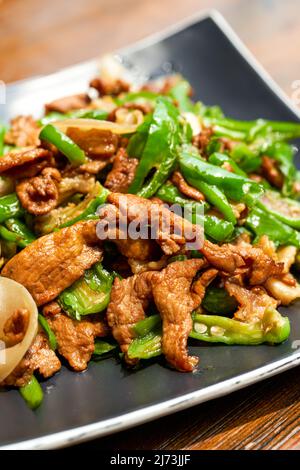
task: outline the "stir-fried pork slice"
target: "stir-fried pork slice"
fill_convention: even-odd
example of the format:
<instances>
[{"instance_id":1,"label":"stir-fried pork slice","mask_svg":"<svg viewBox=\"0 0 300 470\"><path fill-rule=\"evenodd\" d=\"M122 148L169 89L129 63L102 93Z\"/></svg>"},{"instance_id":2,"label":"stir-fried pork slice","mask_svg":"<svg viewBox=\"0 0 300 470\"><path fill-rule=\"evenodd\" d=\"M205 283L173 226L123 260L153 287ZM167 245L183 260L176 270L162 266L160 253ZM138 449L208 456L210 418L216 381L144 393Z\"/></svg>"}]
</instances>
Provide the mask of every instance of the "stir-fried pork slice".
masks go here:
<instances>
[{"instance_id":1,"label":"stir-fried pork slice","mask_svg":"<svg viewBox=\"0 0 300 470\"><path fill-rule=\"evenodd\" d=\"M102 255L102 250L97 244L99 241L96 234L96 225L97 221L92 220L90 221L83 221L61 230L44 236L38 239L8 261L4 267L1 274L6 277L13 279L25 286L29 291L38 305L42 305L49 302L57 297L61 292L72 284L83 275L85 270L89 269L92 265L101 259Z\"/></svg>"},{"instance_id":2,"label":"stir-fried pork slice","mask_svg":"<svg viewBox=\"0 0 300 470\"><path fill-rule=\"evenodd\" d=\"M110 130L94 129L85 130L75 127L69 127L67 131L67 135L82 149L86 152L86 154L94 158L101 157L105 157L109 158L116 153L118 146L119 139L118 135L114 134Z\"/></svg>"},{"instance_id":3,"label":"stir-fried pork slice","mask_svg":"<svg viewBox=\"0 0 300 470\"><path fill-rule=\"evenodd\" d=\"M127 221L130 227L131 222L139 221L140 225L144 227L148 226L151 227L151 238L155 240L161 247L165 254L169 255L187 250L187 243L197 241L199 249L212 266L221 271L232 274L244 273L249 277L249 281L251 285L263 284L269 276L278 276L283 270L282 264L278 263L260 249L249 244L241 244L237 246L229 244L225 244L221 246L216 245L206 240L202 243L202 232L201 227L192 225L192 224L178 215L171 212L164 205L133 195L123 195L119 193L111 193L108 197L108 202L112 204L116 207L115 218L120 220ZM106 235L110 238L109 230ZM105 218L101 223L105 222Z\"/></svg>"},{"instance_id":4,"label":"stir-fried pork slice","mask_svg":"<svg viewBox=\"0 0 300 470\"><path fill-rule=\"evenodd\" d=\"M116 96L123 92L128 92L130 88L130 85L123 80L119 79L109 79L111 80L100 78L101 77L96 77L90 81L90 87L95 89L99 92L99 96L110 95L114 95Z\"/></svg>"},{"instance_id":5,"label":"stir-fried pork slice","mask_svg":"<svg viewBox=\"0 0 300 470\"><path fill-rule=\"evenodd\" d=\"M283 185L283 176L279 168L278 167L278 163L272 158L267 156L263 156L262 159L262 164L261 168L262 174L266 179L270 183L277 188L281 189Z\"/></svg>"},{"instance_id":6,"label":"stir-fried pork slice","mask_svg":"<svg viewBox=\"0 0 300 470\"><path fill-rule=\"evenodd\" d=\"M206 150L207 147L210 141L213 134L213 129L211 128L203 128L199 134L193 137L192 144L198 148L201 154L205 154Z\"/></svg>"},{"instance_id":7,"label":"stir-fried pork slice","mask_svg":"<svg viewBox=\"0 0 300 470\"><path fill-rule=\"evenodd\" d=\"M13 314L6 322L4 325L3 330L4 336L3 334L2 339L5 343L6 347L11 347L21 342L25 335L28 326L29 320L29 313L27 309L17 309Z\"/></svg>"},{"instance_id":8,"label":"stir-fried pork slice","mask_svg":"<svg viewBox=\"0 0 300 470\"><path fill-rule=\"evenodd\" d=\"M143 272L150 271L159 271L166 267L168 262L168 257L164 254L159 260L155 261L142 261L135 258L128 258L128 263L130 267L133 274L139 274Z\"/></svg>"},{"instance_id":9,"label":"stir-fried pork slice","mask_svg":"<svg viewBox=\"0 0 300 470\"><path fill-rule=\"evenodd\" d=\"M135 176L135 172L139 162L137 158L129 158L124 148L120 148L117 153L114 159L113 164L112 170L108 174L105 182L105 186L112 192L126 193Z\"/></svg>"},{"instance_id":10,"label":"stir-fried pork slice","mask_svg":"<svg viewBox=\"0 0 300 470\"><path fill-rule=\"evenodd\" d=\"M135 336L133 330L134 324L145 317L145 312L152 298L151 287L151 280L158 274L153 271L136 275L122 280L115 278L111 293L110 302L107 311L107 318L109 326L111 327L114 338L116 339L125 355L126 362L132 364L136 362L129 359L126 355L129 346Z\"/></svg>"},{"instance_id":11,"label":"stir-fried pork slice","mask_svg":"<svg viewBox=\"0 0 300 470\"><path fill-rule=\"evenodd\" d=\"M176 187L178 188L181 193L188 197L197 201L203 201L205 200L205 196L200 191L195 188L194 188L187 183L179 171L175 171L172 176L171 180Z\"/></svg>"},{"instance_id":12,"label":"stir-fried pork slice","mask_svg":"<svg viewBox=\"0 0 300 470\"><path fill-rule=\"evenodd\" d=\"M16 192L20 200L23 207L30 213L37 216L46 214L56 207L59 197L58 186L61 176L58 169L49 167L51 168L44 168L40 175L27 179L22 180L16 187Z\"/></svg>"},{"instance_id":13,"label":"stir-fried pork slice","mask_svg":"<svg viewBox=\"0 0 300 470\"><path fill-rule=\"evenodd\" d=\"M229 279L225 281L225 288L231 296L235 297L240 306L234 316L237 320L249 323L254 323L262 319L267 308L276 308L278 304L276 300L268 295L264 288L257 286L250 289L243 287L233 279Z\"/></svg>"},{"instance_id":14,"label":"stir-fried pork slice","mask_svg":"<svg viewBox=\"0 0 300 470\"><path fill-rule=\"evenodd\" d=\"M5 143L10 145L14 145L18 147L37 146L40 144L39 135L40 129L33 117L29 115L30 116L18 116L11 120L11 127L5 135Z\"/></svg>"},{"instance_id":15,"label":"stir-fried pork slice","mask_svg":"<svg viewBox=\"0 0 300 470\"><path fill-rule=\"evenodd\" d=\"M243 258L245 263L248 270L247 276L249 281L249 284L254 286L264 284L267 279L271 277L277 277L281 275L284 269L283 263L277 262L273 257L273 256L266 252L258 246L253 246L249 244L245 243L240 243L236 248L239 255Z\"/></svg>"},{"instance_id":16,"label":"stir-fried pork slice","mask_svg":"<svg viewBox=\"0 0 300 470\"><path fill-rule=\"evenodd\" d=\"M177 253L185 249L188 242L192 242L195 248L200 247L203 239L203 232L201 227L193 225L191 223L170 211L164 205L130 194L125 195L120 193L111 193L108 197L108 202L114 205L117 209L117 218L120 220L127 220L130 228L130 222L137 223L142 228L148 227L151 228L150 238L158 243L165 254L169 255Z\"/></svg>"},{"instance_id":17,"label":"stir-fried pork slice","mask_svg":"<svg viewBox=\"0 0 300 470\"><path fill-rule=\"evenodd\" d=\"M43 332L39 332L24 357L15 369L4 381L1 385L21 387L27 384L36 370L45 378L49 378L62 368L60 361L53 350L50 348L47 337Z\"/></svg>"},{"instance_id":18,"label":"stir-fried pork slice","mask_svg":"<svg viewBox=\"0 0 300 470\"><path fill-rule=\"evenodd\" d=\"M29 177L34 176L40 172L42 168L49 165L50 162L52 162L52 153L46 149L38 148L30 148L30 149L18 152L12 152L8 153L0 159L0 174L5 174L16 178Z\"/></svg>"},{"instance_id":19,"label":"stir-fried pork slice","mask_svg":"<svg viewBox=\"0 0 300 470\"><path fill-rule=\"evenodd\" d=\"M112 162L113 158L113 155L111 158L107 158L105 155L104 157L95 159L87 158L87 162L83 164L78 167L78 169L80 172L92 175L96 175Z\"/></svg>"},{"instance_id":20,"label":"stir-fried pork slice","mask_svg":"<svg viewBox=\"0 0 300 470\"><path fill-rule=\"evenodd\" d=\"M104 320L87 317L81 321L74 320L62 313L52 313L51 315L48 309L47 314L47 320L56 337L58 347L58 351L69 363L72 368L76 371L82 371L86 369L89 362L94 351L94 347L95 337L101 337L106 336L109 332L108 326Z\"/></svg>"},{"instance_id":21,"label":"stir-fried pork slice","mask_svg":"<svg viewBox=\"0 0 300 470\"><path fill-rule=\"evenodd\" d=\"M87 94L77 94L58 99L51 102L45 105L45 113L47 114L51 112L57 112L65 114L70 111L75 110L81 109L87 107L91 100Z\"/></svg>"},{"instance_id":22,"label":"stir-fried pork slice","mask_svg":"<svg viewBox=\"0 0 300 470\"><path fill-rule=\"evenodd\" d=\"M188 355L187 346L187 340L192 328L192 319L191 314L200 304L202 299L202 295L195 291L192 284L195 276L200 269L204 267L206 262L202 259L190 259L192 260L173 262L163 270L155 275L152 280L152 290L154 301L162 317L163 323L162 350L168 362L177 369L183 371L192 371L198 362L198 358L194 357Z\"/></svg>"},{"instance_id":23,"label":"stir-fried pork slice","mask_svg":"<svg viewBox=\"0 0 300 470\"><path fill-rule=\"evenodd\" d=\"M114 242L122 255L128 258L142 261L146 261L152 259L157 256L158 247L154 240L150 240L150 236L144 239L140 238L132 239L128 233L128 228L127 219L122 216L116 207L110 204L107 204L102 207L99 213L100 220L97 226L97 232L99 240L109 240Z\"/></svg>"}]
</instances>

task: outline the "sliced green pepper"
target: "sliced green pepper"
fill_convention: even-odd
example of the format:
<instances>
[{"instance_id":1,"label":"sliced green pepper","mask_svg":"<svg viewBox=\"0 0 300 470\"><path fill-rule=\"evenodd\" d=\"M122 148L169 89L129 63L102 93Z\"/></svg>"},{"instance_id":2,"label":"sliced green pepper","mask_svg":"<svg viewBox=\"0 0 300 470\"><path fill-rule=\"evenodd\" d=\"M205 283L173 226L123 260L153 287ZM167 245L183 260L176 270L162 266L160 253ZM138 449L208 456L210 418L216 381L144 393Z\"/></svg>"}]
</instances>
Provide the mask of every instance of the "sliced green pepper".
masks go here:
<instances>
[{"instance_id":1,"label":"sliced green pepper","mask_svg":"<svg viewBox=\"0 0 300 470\"><path fill-rule=\"evenodd\" d=\"M228 163L231 167L234 173L247 178L247 174L238 166L236 162L227 155L220 153L216 152L212 154L211 154L208 160L211 164L222 167L224 163Z\"/></svg>"},{"instance_id":2,"label":"sliced green pepper","mask_svg":"<svg viewBox=\"0 0 300 470\"><path fill-rule=\"evenodd\" d=\"M158 100L151 119L138 128L137 133L133 138L134 139L130 145L128 150L130 155L137 157L141 157L140 162L137 168L134 180L130 186L129 193L138 194L146 198L151 196L157 191L159 187L168 177L175 163L177 156L177 148L180 138L179 112L171 103L167 98L159 98ZM156 168L155 173L147 184L145 188L142 187L151 169ZM142 151L141 155L136 153L137 150Z\"/></svg>"},{"instance_id":3,"label":"sliced green pepper","mask_svg":"<svg viewBox=\"0 0 300 470\"><path fill-rule=\"evenodd\" d=\"M42 314L38 314L38 320L40 324L45 332L48 338L51 349L55 351L57 348L57 342L56 337L49 324L47 320Z\"/></svg>"},{"instance_id":4,"label":"sliced green pepper","mask_svg":"<svg viewBox=\"0 0 300 470\"><path fill-rule=\"evenodd\" d=\"M206 290L205 295L201 304L204 309L211 313L223 315L233 314L238 308L238 304L235 298L229 295L227 291L223 288L214 287L210 285Z\"/></svg>"},{"instance_id":5,"label":"sliced green pepper","mask_svg":"<svg viewBox=\"0 0 300 470\"><path fill-rule=\"evenodd\" d=\"M186 152L180 152L179 160L181 171L186 180L193 186L201 191L201 184L203 181L207 185L215 186L225 194L230 199L236 201L242 201L248 203L252 203L253 199L257 198L263 194L263 187L254 181L210 164L193 156Z\"/></svg>"},{"instance_id":6,"label":"sliced green pepper","mask_svg":"<svg viewBox=\"0 0 300 470\"><path fill-rule=\"evenodd\" d=\"M14 218L10 218L5 221L5 224L6 228L20 237L21 237L21 245L18 245L23 248L27 246L33 242L36 238L34 234L32 232L24 223L19 220Z\"/></svg>"},{"instance_id":7,"label":"sliced green pepper","mask_svg":"<svg viewBox=\"0 0 300 470\"><path fill-rule=\"evenodd\" d=\"M205 235L214 240L220 242L225 240L233 234L234 225L226 220L220 219L218 217L210 215L203 215L203 211L207 208L208 204L205 202L199 202L190 200L184 197L173 184L167 182L166 184L162 185L156 194L162 201L173 204L178 204L185 209L184 216L194 224L204 225L204 229Z\"/></svg>"},{"instance_id":8,"label":"sliced green pepper","mask_svg":"<svg viewBox=\"0 0 300 470\"><path fill-rule=\"evenodd\" d=\"M275 344L281 343L287 339L290 333L290 326L289 319L280 315L278 311L272 308L267 308L261 321L254 323L244 323L237 320L221 316L199 314L193 313L193 328L189 336L192 338L206 342L244 345L256 345L264 343ZM127 353L129 358L148 359L158 356L162 353L161 348L161 329L157 323L151 329L149 321L149 328L145 330L145 335L135 338L130 345ZM155 322L159 321L155 318Z\"/></svg>"},{"instance_id":9,"label":"sliced green pepper","mask_svg":"<svg viewBox=\"0 0 300 470\"><path fill-rule=\"evenodd\" d=\"M116 344L112 344L102 340L97 339L95 342L95 346L93 354L98 357L101 356L106 355L116 349L118 345Z\"/></svg>"},{"instance_id":10,"label":"sliced green pepper","mask_svg":"<svg viewBox=\"0 0 300 470\"><path fill-rule=\"evenodd\" d=\"M191 88L190 84L185 80L181 80L180 82L170 89L169 94L177 103L181 112L193 112L194 110L194 104L189 97L189 95Z\"/></svg>"},{"instance_id":11,"label":"sliced green pepper","mask_svg":"<svg viewBox=\"0 0 300 470\"><path fill-rule=\"evenodd\" d=\"M268 190L265 193L257 203L261 208L270 213L281 221L285 224L298 230L300 229L300 203L294 199L286 198L282 197L279 192Z\"/></svg>"},{"instance_id":12,"label":"sliced green pepper","mask_svg":"<svg viewBox=\"0 0 300 470\"><path fill-rule=\"evenodd\" d=\"M65 134L57 128L50 124L48 124L42 129L40 133L39 138L54 145L60 152L64 154L73 165L80 165L86 162L86 156L83 150Z\"/></svg>"},{"instance_id":13,"label":"sliced green pepper","mask_svg":"<svg viewBox=\"0 0 300 470\"><path fill-rule=\"evenodd\" d=\"M28 383L24 386L19 388L19 391L21 395L27 404L29 408L33 409L33 410L40 406L43 400L43 391L39 383L35 377L36 376L32 376L32 377Z\"/></svg>"},{"instance_id":14,"label":"sliced green pepper","mask_svg":"<svg viewBox=\"0 0 300 470\"><path fill-rule=\"evenodd\" d=\"M254 232L256 236L256 240L255 241L260 239L263 235L267 235L277 246L284 245L293 245L300 248L300 233L295 230L291 227L287 225L282 222L275 216L259 207L255 207L251 209L251 210L245 222L246 227L250 228Z\"/></svg>"},{"instance_id":15,"label":"sliced green pepper","mask_svg":"<svg viewBox=\"0 0 300 470\"><path fill-rule=\"evenodd\" d=\"M110 293L113 281L113 276L103 268L101 262L97 263L90 269L85 272L84 276L77 281L71 286L63 291L58 297L58 301L62 308L73 318L80 321L81 316L102 312L108 305L110 298Z\"/></svg>"},{"instance_id":16,"label":"sliced green pepper","mask_svg":"<svg viewBox=\"0 0 300 470\"><path fill-rule=\"evenodd\" d=\"M24 214L24 210L21 205L16 193L12 193L5 196L0 197L0 223L1 223L8 219L12 217L18 217L23 215Z\"/></svg>"}]
</instances>

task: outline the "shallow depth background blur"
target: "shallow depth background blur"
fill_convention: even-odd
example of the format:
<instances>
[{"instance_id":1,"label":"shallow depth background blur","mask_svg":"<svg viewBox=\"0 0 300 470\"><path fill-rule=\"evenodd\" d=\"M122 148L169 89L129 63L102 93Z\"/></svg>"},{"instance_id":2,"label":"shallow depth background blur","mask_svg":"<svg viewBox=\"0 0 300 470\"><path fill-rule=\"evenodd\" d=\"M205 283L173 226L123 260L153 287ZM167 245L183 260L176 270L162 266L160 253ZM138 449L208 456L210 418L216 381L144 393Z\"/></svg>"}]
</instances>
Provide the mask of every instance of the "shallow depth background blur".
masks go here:
<instances>
[{"instance_id":1,"label":"shallow depth background blur","mask_svg":"<svg viewBox=\"0 0 300 470\"><path fill-rule=\"evenodd\" d=\"M131 43L201 10L213 8L217 9L223 14L253 53L288 94L292 96L292 82L300 78L300 0L110 0L0 0L0 78L6 82L14 81L27 77L52 72L62 67L94 57Z\"/></svg>"}]
</instances>

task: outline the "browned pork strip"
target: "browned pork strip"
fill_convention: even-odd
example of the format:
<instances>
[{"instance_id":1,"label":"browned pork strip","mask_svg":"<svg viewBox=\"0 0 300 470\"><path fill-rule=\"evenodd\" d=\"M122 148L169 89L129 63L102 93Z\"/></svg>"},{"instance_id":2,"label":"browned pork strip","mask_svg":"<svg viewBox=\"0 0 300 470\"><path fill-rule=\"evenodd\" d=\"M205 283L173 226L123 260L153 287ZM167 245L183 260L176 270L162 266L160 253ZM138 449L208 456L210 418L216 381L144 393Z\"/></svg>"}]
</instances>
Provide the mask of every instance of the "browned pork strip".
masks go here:
<instances>
[{"instance_id":1,"label":"browned pork strip","mask_svg":"<svg viewBox=\"0 0 300 470\"><path fill-rule=\"evenodd\" d=\"M194 290L192 283L197 271L204 267L206 263L204 259L192 259L190 260L173 262L152 278L152 289L154 301L162 317L163 323L162 350L168 362L177 369L183 371L192 371L198 362L198 358L194 357L188 355L187 346L187 340L192 328L192 319L191 314L200 304L203 296Z\"/></svg>"},{"instance_id":2,"label":"browned pork strip","mask_svg":"<svg viewBox=\"0 0 300 470\"><path fill-rule=\"evenodd\" d=\"M267 156L263 156L262 159L262 164L261 168L262 174L267 180L269 182L274 186L279 189L281 189L282 188L284 179L282 174L275 159L272 158Z\"/></svg>"},{"instance_id":3,"label":"browned pork strip","mask_svg":"<svg viewBox=\"0 0 300 470\"><path fill-rule=\"evenodd\" d=\"M52 153L46 149L38 148L33 148L18 152L11 152L0 158L0 174L5 174L10 175L17 178L34 176L40 172L42 168L49 164L52 159Z\"/></svg>"},{"instance_id":4,"label":"browned pork strip","mask_svg":"<svg viewBox=\"0 0 300 470\"><path fill-rule=\"evenodd\" d=\"M225 287L228 292L231 296L235 297L240 306L234 316L237 320L249 323L253 323L258 321L262 319L266 309L269 307L276 308L278 304L278 302L267 294L264 288L257 286L249 290L236 283L234 279L228 279L225 283Z\"/></svg>"},{"instance_id":5,"label":"browned pork strip","mask_svg":"<svg viewBox=\"0 0 300 470\"><path fill-rule=\"evenodd\" d=\"M57 297L64 289L68 287L84 274L84 271L88 269L102 257L102 250L97 244L99 241L96 235L96 225L97 221L83 221L56 232L44 236L38 239L8 261L4 267L1 274L14 280L20 283L27 288L38 305L42 305L49 302Z\"/></svg>"},{"instance_id":6,"label":"browned pork strip","mask_svg":"<svg viewBox=\"0 0 300 470\"><path fill-rule=\"evenodd\" d=\"M4 381L1 385L21 387L27 384L35 371L38 371L45 379L55 374L61 367L60 361L53 350L50 348L47 337L43 332L39 332L24 357L19 364L9 376Z\"/></svg>"},{"instance_id":7,"label":"browned pork strip","mask_svg":"<svg viewBox=\"0 0 300 470\"><path fill-rule=\"evenodd\" d=\"M139 163L138 159L134 158L129 158L124 148L120 148L117 153L114 159L113 164L112 170L108 174L105 182L105 186L112 192L126 193L135 176L135 171Z\"/></svg>"},{"instance_id":8,"label":"browned pork strip","mask_svg":"<svg viewBox=\"0 0 300 470\"><path fill-rule=\"evenodd\" d=\"M98 77L96 77L90 81L90 87L96 89L98 92L100 96L107 95L114 95L116 96L123 92L128 92L130 88L130 85L123 80L119 79L103 80L105 79Z\"/></svg>"},{"instance_id":9,"label":"browned pork strip","mask_svg":"<svg viewBox=\"0 0 300 470\"><path fill-rule=\"evenodd\" d=\"M179 190L182 193L186 196L197 201L203 201L205 200L205 196L198 190L189 185L184 179L180 172L179 171L175 171L172 176L171 179L172 182Z\"/></svg>"},{"instance_id":10,"label":"browned pork strip","mask_svg":"<svg viewBox=\"0 0 300 470\"><path fill-rule=\"evenodd\" d=\"M40 175L27 179L22 180L16 187L16 192L20 200L23 207L30 213L37 216L46 214L56 207L59 197L58 185L61 179L61 176L58 169L49 167L51 168L44 168Z\"/></svg>"},{"instance_id":11,"label":"browned pork strip","mask_svg":"<svg viewBox=\"0 0 300 470\"><path fill-rule=\"evenodd\" d=\"M58 347L58 351L69 363L72 368L76 371L81 371L86 369L89 362L94 351L94 343L95 337L102 337L107 335L109 331L108 327L105 321L100 319L96 320L89 317L81 321L73 320L64 314L59 312L53 315L49 315L49 310L47 319L50 326L56 337Z\"/></svg>"},{"instance_id":12,"label":"browned pork strip","mask_svg":"<svg viewBox=\"0 0 300 470\"><path fill-rule=\"evenodd\" d=\"M67 135L82 149L86 152L86 154L94 158L100 157L104 157L108 158L115 154L117 150L119 139L118 135L114 134L110 130L94 129L85 130L75 127L69 127L67 131Z\"/></svg>"},{"instance_id":13,"label":"browned pork strip","mask_svg":"<svg viewBox=\"0 0 300 470\"><path fill-rule=\"evenodd\" d=\"M114 205L117 209L117 217L122 220L126 219L129 223L138 219L142 227L151 226L151 237L158 243L165 254L169 255L177 253L184 250L187 241L194 241L197 237L201 242L201 238L202 231L201 227L194 226L186 220L168 210L165 206L156 202L145 199L141 197L129 194L125 195L120 193L111 193L108 197L108 202Z\"/></svg>"},{"instance_id":14,"label":"browned pork strip","mask_svg":"<svg viewBox=\"0 0 300 470\"><path fill-rule=\"evenodd\" d=\"M126 353L131 342L135 336L132 329L134 324L145 317L145 311L152 297L151 288L151 281L158 273L153 271L136 275L122 280L115 278L111 293L111 297L107 312L107 317L108 323L112 330L113 335L119 344L123 352ZM126 361L131 364L135 363L125 355Z\"/></svg>"},{"instance_id":15,"label":"browned pork strip","mask_svg":"<svg viewBox=\"0 0 300 470\"><path fill-rule=\"evenodd\" d=\"M87 94L77 94L58 99L51 102L45 105L45 113L47 114L51 112L57 112L65 114L70 111L85 108L89 104L91 100Z\"/></svg>"},{"instance_id":16,"label":"browned pork strip","mask_svg":"<svg viewBox=\"0 0 300 470\"><path fill-rule=\"evenodd\" d=\"M11 120L11 126L5 136L5 143L10 145L14 145L18 147L34 146L38 146L40 143L38 136L39 136L40 129L33 117L29 115L30 116L18 116Z\"/></svg>"}]
</instances>

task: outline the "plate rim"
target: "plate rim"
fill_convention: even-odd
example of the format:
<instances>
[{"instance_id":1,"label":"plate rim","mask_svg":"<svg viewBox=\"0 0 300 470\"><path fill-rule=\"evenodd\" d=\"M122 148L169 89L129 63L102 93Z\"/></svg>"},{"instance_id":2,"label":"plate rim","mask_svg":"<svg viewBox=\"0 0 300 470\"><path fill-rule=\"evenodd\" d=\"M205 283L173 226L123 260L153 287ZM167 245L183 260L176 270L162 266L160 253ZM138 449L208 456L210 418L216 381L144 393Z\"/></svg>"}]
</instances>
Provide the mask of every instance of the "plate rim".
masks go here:
<instances>
[{"instance_id":1,"label":"plate rim","mask_svg":"<svg viewBox=\"0 0 300 470\"><path fill-rule=\"evenodd\" d=\"M120 416L58 432L31 439L4 445L0 445L0 450L32 450L55 449L77 444L92 439L122 431L127 429L170 414L234 392L245 387L300 365L300 347L291 354L281 359L226 380L217 383L200 390L194 391L184 395L120 415ZM291 100L253 55L234 31L220 12L214 9L198 12L175 24L130 45L116 51L121 54L137 51L158 42L199 22L209 18L214 22L230 41L233 46L282 102L300 119L300 110ZM42 84L43 79L48 79L97 62L97 58L70 66L48 75L29 78L8 84L9 88L30 82L34 85Z\"/></svg>"}]
</instances>

